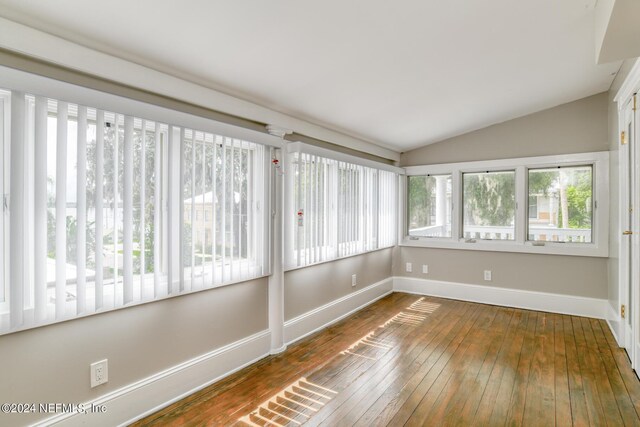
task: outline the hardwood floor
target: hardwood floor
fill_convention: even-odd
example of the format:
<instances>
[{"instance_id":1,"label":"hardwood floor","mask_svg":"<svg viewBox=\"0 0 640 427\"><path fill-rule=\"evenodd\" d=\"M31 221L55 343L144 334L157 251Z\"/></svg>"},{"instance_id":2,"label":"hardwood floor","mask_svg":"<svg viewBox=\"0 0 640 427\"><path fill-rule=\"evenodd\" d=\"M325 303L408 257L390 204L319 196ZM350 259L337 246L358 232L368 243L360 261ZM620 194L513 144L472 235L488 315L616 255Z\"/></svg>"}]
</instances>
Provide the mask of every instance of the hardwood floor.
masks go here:
<instances>
[{"instance_id":1,"label":"hardwood floor","mask_svg":"<svg viewBox=\"0 0 640 427\"><path fill-rule=\"evenodd\" d=\"M137 423L141 426L164 425L256 425L362 426L471 425L483 426L510 425L584 425L605 426L640 425L640 382L631 369L624 351L618 348L605 322L600 320L493 306L436 298L394 293L340 322L293 345L283 354L269 357Z\"/></svg>"}]
</instances>

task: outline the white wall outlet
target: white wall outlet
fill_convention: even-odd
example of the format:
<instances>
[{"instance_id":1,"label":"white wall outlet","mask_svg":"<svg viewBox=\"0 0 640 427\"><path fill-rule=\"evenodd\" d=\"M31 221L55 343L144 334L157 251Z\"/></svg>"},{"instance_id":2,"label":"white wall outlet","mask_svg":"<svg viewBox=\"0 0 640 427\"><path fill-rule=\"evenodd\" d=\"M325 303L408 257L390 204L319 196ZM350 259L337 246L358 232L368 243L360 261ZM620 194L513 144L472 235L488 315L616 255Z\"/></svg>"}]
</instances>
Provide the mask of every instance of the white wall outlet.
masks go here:
<instances>
[{"instance_id":1,"label":"white wall outlet","mask_svg":"<svg viewBox=\"0 0 640 427\"><path fill-rule=\"evenodd\" d=\"M428 266L427 264L423 264L422 269L422 273L424 274L428 274Z\"/></svg>"},{"instance_id":2,"label":"white wall outlet","mask_svg":"<svg viewBox=\"0 0 640 427\"><path fill-rule=\"evenodd\" d=\"M355 287L357 284L357 276L358 275L354 274L352 275L352 279L351 283L352 287Z\"/></svg>"},{"instance_id":3,"label":"white wall outlet","mask_svg":"<svg viewBox=\"0 0 640 427\"><path fill-rule=\"evenodd\" d=\"M491 281L492 279L492 271L490 270L485 270L484 273L484 280L487 281Z\"/></svg>"},{"instance_id":4,"label":"white wall outlet","mask_svg":"<svg viewBox=\"0 0 640 427\"><path fill-rule=\"evenodd\" d=\"M90 366L91 386L92 388L105 383L108 382L108 361L109 360L105 359L100 361L92 363Z\"/></svg>"},{"instance_id":5,"label":"white wall outlet","mask_svg":"<svg viewBox=\"0 0 640 427\"><path fill-rule=\"evenodd\" d=\"M412 263L408 262L406 264L406 272L412 272Z\"/></svg>"}]
</instances>

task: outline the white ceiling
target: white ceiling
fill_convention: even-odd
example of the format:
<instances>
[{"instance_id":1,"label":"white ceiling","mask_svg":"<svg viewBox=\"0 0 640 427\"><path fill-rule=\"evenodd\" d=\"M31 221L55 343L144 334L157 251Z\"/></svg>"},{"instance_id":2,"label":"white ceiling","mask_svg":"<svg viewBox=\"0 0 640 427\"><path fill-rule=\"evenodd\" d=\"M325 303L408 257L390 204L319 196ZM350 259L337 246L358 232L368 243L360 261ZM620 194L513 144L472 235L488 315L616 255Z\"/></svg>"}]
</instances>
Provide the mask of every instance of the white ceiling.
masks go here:
<instances>
[{"instance_id":1,"label":"white ceiling","mask_svg":"<svg viewBox=\"0 0 640 427\"><path fill-rule=\"evenodd\" d=\"M0 0L0 15L13 20L96 49L217 89L311 122L402 151L607 90L620 63L595 65L594 0L493 0L475 1L453 0L407 0L400 2L384 0L327 0L315 2L295 0L193 0L189 1L115 0L101 3L83 0Z\"/></svg>"}]
</instances>

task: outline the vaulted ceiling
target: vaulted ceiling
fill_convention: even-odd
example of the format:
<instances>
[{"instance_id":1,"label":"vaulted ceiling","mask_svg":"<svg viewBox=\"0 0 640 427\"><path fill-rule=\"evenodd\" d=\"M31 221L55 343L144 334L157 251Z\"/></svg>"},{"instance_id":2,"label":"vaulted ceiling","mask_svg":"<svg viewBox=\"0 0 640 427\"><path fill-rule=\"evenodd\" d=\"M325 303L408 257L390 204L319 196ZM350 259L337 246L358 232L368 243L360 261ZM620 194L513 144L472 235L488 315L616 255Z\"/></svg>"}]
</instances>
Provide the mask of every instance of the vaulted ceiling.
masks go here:
<instances>
[{"instance_id":1,"label":"vaulted ceiling","mask_svg":"<svg viewBox=\"0 0 640 427\"><path fill-rule=\"evenodd\" d=\"M385 0L327 0L319 2L292 0L196 0L177 2L145 0L116 0L100 3L78 0L0 0L0 15L10 19L93 48L205 85L311 122L400 151L430 143L607 90L620 63L595 64L594 0L504 0L464 1L406 0L398 3Z\"/></svg>"}]
</instances>

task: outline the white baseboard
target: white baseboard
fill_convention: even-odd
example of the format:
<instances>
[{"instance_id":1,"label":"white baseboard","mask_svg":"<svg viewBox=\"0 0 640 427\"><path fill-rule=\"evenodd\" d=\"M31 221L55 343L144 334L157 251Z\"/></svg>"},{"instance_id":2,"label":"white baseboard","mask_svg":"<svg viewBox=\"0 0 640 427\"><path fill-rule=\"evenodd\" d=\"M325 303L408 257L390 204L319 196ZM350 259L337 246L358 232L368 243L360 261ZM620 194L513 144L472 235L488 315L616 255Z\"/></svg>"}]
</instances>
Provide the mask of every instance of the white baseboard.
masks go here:
<instances>
[{"instance_id":1,"label":"white baseboard","mask_svg":"<svg viewBox=\"0 0 640 427\"><path fill-rule=\"evenodd\" d=\"M621 347L624 345L622 333L622 319L616 308L609 303L608 306L608 312L607 316L606 321L617 344Z\"/></svg>"},{"instance_id":2,"label":"white baseboard","mask_svg":"<svg viewBox=\"0 0 640 427\"><path fill-rule=\"evenodd\" d=\"M584 297L496 287L440 281L416 278L395 276L393 280L394 284L393 289L397 292L403 292L447 298L466 301L534 310L603 319L607 318L609 304L608 300Z\"/></svg>"},{"instance_id":3,"label":"white baseboard","mask_svg":"<svg viewBox=\"0 0 640 427\"><path fill-rule=\"evenodd\" d=\"M89 414L67 413L49 418L36 424L46 426L52 425L73 426L81 425L102 426L128 425L212 384L268 355L270 351L270 331L263 331L180 364L107 394L85 404L85 408L91 407L91 404L106 406L106 412L98 414Z\"/></svg>"},{"instance_id":4,"label":"white baseboard","mask_svg":"<svg viewBox=\"0 0 640 427\"><path fill-rule=\"evenodd\" d=\"M385 296L393 292L393 278L390 277L317 308L285 322L284 330L285 342L290 344L326 327L346 317Z\"/></svg>"}]
</instances>

